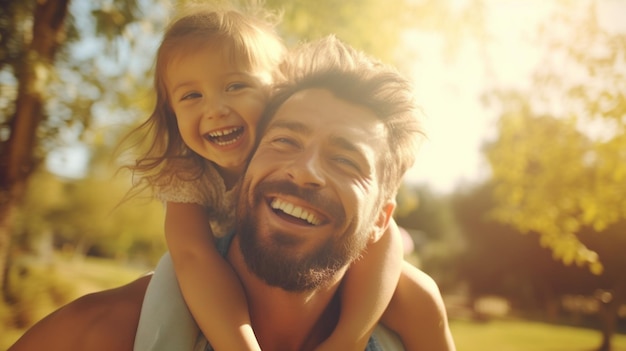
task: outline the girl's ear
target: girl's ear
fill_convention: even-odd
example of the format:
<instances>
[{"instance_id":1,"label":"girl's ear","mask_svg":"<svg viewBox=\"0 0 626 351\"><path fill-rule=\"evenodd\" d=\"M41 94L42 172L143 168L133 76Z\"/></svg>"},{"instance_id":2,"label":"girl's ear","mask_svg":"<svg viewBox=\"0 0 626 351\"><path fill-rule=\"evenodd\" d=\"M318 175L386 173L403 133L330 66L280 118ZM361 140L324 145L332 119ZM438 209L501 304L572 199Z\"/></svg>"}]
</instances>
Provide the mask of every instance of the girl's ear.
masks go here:
<instances>
[{"instance_id":1,"label":"girl's ear","mask_svg":"<svg viewBox=\"0 0 626 351\"><path fill-rule=\"evenodd\" d=\"M375 222L374 221L374 226L370 240L371 242L375 242L379 240L388 227L394 211L396 206L395 201L389 201L383 205L379 211L378 216Z\"/></svg>"}]
</instances>

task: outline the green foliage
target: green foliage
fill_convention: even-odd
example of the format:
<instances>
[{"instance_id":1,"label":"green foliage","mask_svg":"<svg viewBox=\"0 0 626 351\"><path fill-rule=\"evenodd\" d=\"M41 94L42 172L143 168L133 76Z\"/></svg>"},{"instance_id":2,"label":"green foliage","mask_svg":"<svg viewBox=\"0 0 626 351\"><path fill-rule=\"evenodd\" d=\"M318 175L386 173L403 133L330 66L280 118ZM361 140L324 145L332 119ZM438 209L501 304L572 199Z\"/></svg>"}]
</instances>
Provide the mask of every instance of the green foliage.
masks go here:
<instances>
[{"instance_id":1,"label":"green foliage","mask_svg":"<svg viewBox=\"0 0 626 351\"><path fill-rule=\"evenodd\" d=\"M512 224L523 233L534 231L541 233L541 245L552 249L556 258L560 259L566 264L576 263L580 265L588 263L595 270L599 269L597 255L578 242L575 235L585 225L583 212L588 200L594 197L590 171L585 164L585 156L591 142L575 129L571 123L550 117L536 117L520 112L512 112L512 114L500 116L499 137L497 144L487 148L486 152L492 166L493 177L497 180L494 195L498 202L493 212L494 217L502 222Z\"/></svg>"},{"instance_id":2,"label":"green foliage","mask_svg":"<svg viewBox=\"0 0 626 351\"><path fill-rule=\"evenodd\" d=\"M316 1L298 0L293 1L277 0L265 0L268 8L279 10L283 13L283 19L279 27L281 34L289 45L299 42L318 38L330 34L335 34L339 38L355 47L375 56L386 62L399 66L401 69L414 64L417 54L408 51L406 37L410 31L437 33L445 38L446 44L444 49L449 56L453 55L465 38L471 35L482 40L484 28L482 5L480 1L471 1L457 7L448 2L436 0L417 1L395 0L382 1L378 0L347 0L343 1L323 0Z\"/></svg>"},{"instance_id":3,"label":"green foliage","mask_svg":"<svg viewBox=\"0 0 626 351\"><path fill-rule=\"evenodd\" d=\"M389 62L393 62L395 51L398 47L402 29L408 26L406 15L408 7L407 1L399 0L383 2L376 0L352 0L339 2L330 0L312 1L284 1L266 0L267 7L281 9L283 13L283 20L280 25L281 33L288 44L318 38L330 34L334 34L341 39L365 51L375 55Z\"/></svg>"},{"instance_id":4,"label":"green foliage","mask_svg":"<svg viewBox=\"0 0 626 351\"><path fill-rule=\"evenodd\" d=\"M406 217L413 211L417 210L420 201L419 198L418 193L405 184L402 184L397 194L396 199L396 208L394 214L395 217Z\"/></svg>"},{"instance_id":5,"label":"green foliage","mask_svg":"<svg viewBox=\"0 0 626 351\"><path fill-rule=\"evenodd\" d=\"M626 217L626 199L623 195L626 191L626 129L624 92L626 87L626 65L623 58L626 53L626 35L608 32L598 25L595 8L592 2L589 7L580 6L564 7L560 13L554 16L541 34L541 42L545 47L545 59L537 69L532 91L524 92L495 91L491 93L490 100L499 104L501 116L498 139L485 148L492 170L495 183L494 196L497 204L492 216L504 223L510 224L522 232L538 232L542 246L551 248L555 257L568 265L586 266L597 275L604 270L597 254L581 242L578 235L585 226L601 233L610 225Z\"/></svg>"},{"instance_id":6,"label":"green foliage","mask_svg":"<svg viewBox=\"0 0 626 351\"><path fill-rule=\"evenodd\" d=\"M37 245L43 234L51 233L58 248L80 256L88 253L121 259L135 258L153 264L165 250L165 245L162 228L163 218L163 207L158 202L136 201L121 203L129 185L125 178L112 176L112 169L102 174L91 173L88 177L76 180L62 179L44 171L35 174L27 193L18 227L22 243L31 248Z\"/></svg>"},{"instance_id":7,"label":"green foliage","mask_svg":"<svg viewBox=\"0 0 626 351\"><path fill-rule=\"evenodd\" d=\"M494 184L489 182L455 194L452 201L456 218L461 229L465 250L457 256L456 270L460 280L467 284L470 298L486 295L495 295L503 297L512 302L515 309L527 315L531 314L554 320L568 317L560 311L549 307L559 306L561 297L565 295L578 296L592 296L599 290L611 291L613 301L623 301L626 297L619 286L623 280L623 272L626 267L626 258L622 253L626 239L623 235L626 221L619 222L609 227L600 235L587 227L581 229L577 236L589 249L598 253L603 259L604 270L602 276L595 275L574 265L566 266L553 259L551 250L537 246L537 233L522 235L513 227L494 220L491 211L494 206L493 192Z\"/></svg>"},{"instance_id":8,"label":"green foliage","mask_svg":"<svg viewBox=\"0 0 626 351\"><path fill-rule=\"evenodd\" d=\"M4 77L0 81L0 112L0 126L2 131L0 142L4 142L12 131L11 121L15 110L18 87L40 85L45 110L42 116L33 116L34 120L41 121L31 133L37 132L37 144L33 155L36 160L42 160L52 145L67 142L67 129L85 131L93 121L93 107L109 100L121 100L121 96L130 96L136 87L123 87L121 82L134 75L127 63L119 62L115 70L110 69L138 32L137 28L152 28L141 24L152 19L141 14L135 1L115 1L105 4L92 4L82 1L72 2L64 29L57 39L52 51L56 53L55 62L34 62L29 51L32 43L35 0L21 1L3 1L3 10L0 16L0 74ZM27 77L20 73L20 64L32 61L39 82L22 81ZM100 40L99 35L104 35L105 41ZM45 27L47 23L38 23Z\"/></svg>"},{"instance_id":9,"label":"green foliage","mask_svg":"<svg viewBox=\"0 0 626 351\"><path fill-rule=\"evenodd\" d=\"M408 229L413 229L422 231L429 240L442 240L446 241L454 237L457 230L454 225L454 221L450 219L452 215L451 209L446 197L433 193L428 187L419 187L404 185L398 195L398 199L405 203L406 207L395 214L397 223L402 226Z\"/></svg>"},{"instance_id":10,"label":"green foliage","mask_svg":"<svg viewBox=\"0 0 626 351\"><path fill-rule=\"evenodd\" d=\"M404 185L398 195L398 200L404 208L395 213L395 219L398 225L408 230L414 240L416 248L415 256L419 266L437 279L440 288L447 289L457 281L453 267L457 256L463 248L457 223L453 217L453 212L447 197L431 192L428 188Z\"/></svg>"}]
</instances>

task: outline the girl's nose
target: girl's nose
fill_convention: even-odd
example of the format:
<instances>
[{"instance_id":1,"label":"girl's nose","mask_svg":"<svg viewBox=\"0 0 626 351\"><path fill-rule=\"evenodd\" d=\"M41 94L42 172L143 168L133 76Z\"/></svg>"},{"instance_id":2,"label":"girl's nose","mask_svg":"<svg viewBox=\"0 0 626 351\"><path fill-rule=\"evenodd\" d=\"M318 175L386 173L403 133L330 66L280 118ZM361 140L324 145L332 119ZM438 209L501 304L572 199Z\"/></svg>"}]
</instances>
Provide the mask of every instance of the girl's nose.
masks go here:
<instances>
[{"instance_id":1,"label":"girl's nose","mask_svg":"<svg viewBox=\"0 0 626 351\"><path fill-rule=\"evenodd\" d=\"M208 100L205 106L205 111L204 115L209 119L216 119L227 116L229 114L230 110L225 100L220 97L216 97Z\"/></svg>"}]
</instances>

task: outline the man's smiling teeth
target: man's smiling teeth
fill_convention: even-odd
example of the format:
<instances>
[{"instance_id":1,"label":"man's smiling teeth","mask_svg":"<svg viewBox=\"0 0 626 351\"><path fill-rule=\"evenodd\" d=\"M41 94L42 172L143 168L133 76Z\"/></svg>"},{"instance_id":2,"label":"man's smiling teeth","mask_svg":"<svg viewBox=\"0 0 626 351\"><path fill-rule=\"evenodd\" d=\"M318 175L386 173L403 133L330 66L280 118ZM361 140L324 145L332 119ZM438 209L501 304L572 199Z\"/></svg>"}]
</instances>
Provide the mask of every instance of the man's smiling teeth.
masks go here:
<instances>
[{"instance_id":1,"label":"man's smiling teeth","mask_svg":"<svg viewBox=\"0 0 626 351\"><path fill-rule=\"evenodd\" d=\"M275 198L271 203L271 207L274 209L280 210L286 214L304 220L313 225L319 225L322 221L312 213L311 213L301 207L292 204Z\"/></svg>"}]
</instances>

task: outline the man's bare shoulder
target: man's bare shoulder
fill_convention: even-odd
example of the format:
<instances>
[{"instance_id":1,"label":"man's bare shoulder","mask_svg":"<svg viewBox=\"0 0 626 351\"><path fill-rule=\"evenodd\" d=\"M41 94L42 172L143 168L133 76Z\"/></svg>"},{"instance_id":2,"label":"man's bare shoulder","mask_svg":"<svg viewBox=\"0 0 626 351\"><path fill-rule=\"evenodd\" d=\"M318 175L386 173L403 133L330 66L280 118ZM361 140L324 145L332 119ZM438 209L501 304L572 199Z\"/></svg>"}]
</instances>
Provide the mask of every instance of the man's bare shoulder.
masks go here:
<instances>
[{"instance_id":1,"label":"man's bare shoulder","mask_svg":"<svg viewBox=\"0 0 626 351\"><path fill-rule=\"evenodd\" d=\"M73 301L44 318L27 331L8 351L36 350L128 350L132 350L138 321L145 291L151 276L145 276L121 287L87 295Z\"/></svg>"}]
</instances>

